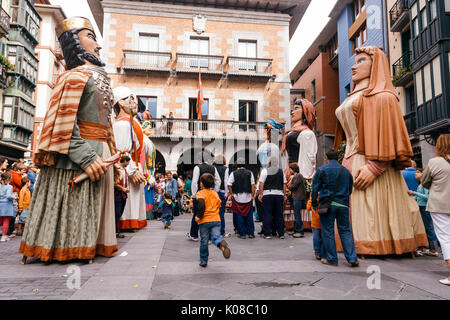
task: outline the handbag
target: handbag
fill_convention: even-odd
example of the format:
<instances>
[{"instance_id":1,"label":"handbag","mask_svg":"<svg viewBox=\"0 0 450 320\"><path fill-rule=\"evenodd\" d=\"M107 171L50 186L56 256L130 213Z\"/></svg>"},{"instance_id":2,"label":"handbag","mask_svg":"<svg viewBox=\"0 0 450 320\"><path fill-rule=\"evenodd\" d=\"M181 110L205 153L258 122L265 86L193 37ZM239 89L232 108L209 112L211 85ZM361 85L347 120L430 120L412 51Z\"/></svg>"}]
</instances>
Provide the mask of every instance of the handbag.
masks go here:
<instances>
[{"instance_id":1,"label":"handbag","mask_svg":"<svg viewBox=\"0 0 450 320\"><path fill-rule=\"evenodd\" d=\"M320 202L318 211L319 215L324 215L329 213L329 210L334 199L334 197L336 193L339 186L342 175L344 171L344 167L342 166L340 170L340 171L332 196L329 198L328 198L321 203Z\"/></svg>"}]
</instances>

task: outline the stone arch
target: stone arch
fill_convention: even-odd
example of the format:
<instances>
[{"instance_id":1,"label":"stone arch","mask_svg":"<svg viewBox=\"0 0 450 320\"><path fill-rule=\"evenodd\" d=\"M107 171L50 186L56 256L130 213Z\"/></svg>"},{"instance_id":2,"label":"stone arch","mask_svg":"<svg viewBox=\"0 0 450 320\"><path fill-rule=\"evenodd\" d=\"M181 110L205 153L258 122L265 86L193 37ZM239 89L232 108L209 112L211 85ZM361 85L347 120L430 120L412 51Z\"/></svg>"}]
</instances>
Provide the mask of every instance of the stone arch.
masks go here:
<instances>
[{"instance_id":1,"label":"stone arch","mask_svg":"<svg viewBox=\"0 0 450 320\"><path fill-rule=\"evenodd\" d=\"M179 175L185 175L193 172L194 167L204 161L211 164L214 158L214 154L210 151L206 149L202 148L203 149L197 148L190 148L182 153L179 158L177 164L177 171ZM203 159L198 159L198 153L203 150Z\"/></svg>"},{"instance_id":2,"label":"stone arch","mask_svg":"<svg viewBox=\"0 0 450 320\"><path fill-rule=\"evenodd\" d=\"M261 165L256 155L256 150L247 148L238 151L231 157L229 162L230 166L231 167L239 158L243 158L245 161L245 165L247 169L251 170L253 174L255 179L257 179L257 176L261 168Z\"/></svg>"},{"instance_id":3,"label":"stone arch","mask_svg":"<svg viewBox=\"0 0 450 320\"><path fill-rule=\"evenodd\" d=\"M155 171L156 174L159 173L165 174L166 168L166 162L164 157L162 153L158 150L156 150Z\"/></svg>"}]
</instances>

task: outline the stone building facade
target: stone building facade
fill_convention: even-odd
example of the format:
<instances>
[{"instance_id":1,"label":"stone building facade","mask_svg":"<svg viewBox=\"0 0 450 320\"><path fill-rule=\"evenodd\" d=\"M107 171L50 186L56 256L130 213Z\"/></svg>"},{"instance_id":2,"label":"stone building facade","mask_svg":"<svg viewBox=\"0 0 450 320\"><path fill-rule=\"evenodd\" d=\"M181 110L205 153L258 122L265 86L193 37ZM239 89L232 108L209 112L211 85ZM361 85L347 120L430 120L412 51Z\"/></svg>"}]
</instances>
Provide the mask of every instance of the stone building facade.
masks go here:
<instances>
[{"instance_id":1,"label":"stone building facade","mask_svg":"<svg viewBox=\"0 0 450 320\"><path fill-rule=\"evenodd\" d=\"M266 6L267 12L241 8L220 8L175 4L169 1L148 2L104 0L102 4L104 14L102 59L112 80L112 86L129 86L139 98L141 106L150 112L154 121L154 131L151 137L158 151L157 161L163 162L165 169L176 170L188 163L189 158L199 150L205 147L213 155L224 154L228 164L240 156L246 157L249 162L256 165L256 150L264 140L263 123L272 118L289 126L290 94L289 59L288 53L290 16L286 13L270 11L270 1ZM206 103L202 108L202 116L199 120L195 110L199 78L199 66L201 71L202 87ZM160 119L168 116L171 111L174 118L170 125L170 138L165 120ZM188 164L181 171L190 169Z\"/></svg>"}]
</instances>

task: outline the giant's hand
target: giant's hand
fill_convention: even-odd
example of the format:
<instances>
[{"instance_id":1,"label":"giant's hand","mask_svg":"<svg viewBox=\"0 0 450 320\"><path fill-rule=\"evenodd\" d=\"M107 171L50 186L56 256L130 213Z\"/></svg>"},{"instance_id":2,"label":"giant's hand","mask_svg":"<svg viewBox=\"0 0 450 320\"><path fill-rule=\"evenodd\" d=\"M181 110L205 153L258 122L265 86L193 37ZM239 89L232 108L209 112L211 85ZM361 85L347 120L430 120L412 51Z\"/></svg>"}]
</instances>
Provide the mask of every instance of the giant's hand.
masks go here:
<instances>
[{"instance_id":1,"label":"giant's hand","mask_svg":"<svg viewBox=\"0 0 450 320\"><path fill-rule=\"evenodd\" d=\"M86 168L84 170L91 180L93 182L100 180L101 177L106 173L108 168L107 168L100 157L97 157L95 161L93 162Z\"/></svg>"},{"instance_id":2,"label":"giant's hand","mask_svg":"<svg viewBox=\"0 0 450 320\"><path fill-rule=\"evenodd\" d=\"M138 171L136 171L136 172L131 178L131 180L133 183L138 185L145 182L145 179L142 173Z\"/></svg>"},{"instance_id":3,"label":"giant's hand","mask_svg":"<svg viewBox=\"0 0 450 320\"><path fill-rule=\"evenodd\" d=\"M366 165L357 170L356 177L354 185L356 189L363 190L367 189L373 182L376 178L376 175L371 172Z\"/></svg>"}]
</instances>

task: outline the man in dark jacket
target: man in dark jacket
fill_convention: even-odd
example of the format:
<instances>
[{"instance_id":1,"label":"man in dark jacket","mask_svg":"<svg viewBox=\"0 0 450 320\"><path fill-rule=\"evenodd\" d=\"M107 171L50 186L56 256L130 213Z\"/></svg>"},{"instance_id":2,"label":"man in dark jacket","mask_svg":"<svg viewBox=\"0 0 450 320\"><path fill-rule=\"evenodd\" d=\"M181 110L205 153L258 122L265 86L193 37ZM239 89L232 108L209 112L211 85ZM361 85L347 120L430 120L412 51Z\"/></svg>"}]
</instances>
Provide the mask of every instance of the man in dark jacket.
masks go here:
<instances>
[{"instance_id":1,"label":"man in dark jacket","mask_svg":"<svg viewBox=\"0 0 450 320\"><path fill-rule=\"evenodd\" d=\"M306 199L305 180L303 176L299 172L299 166L296 164L291 164L289 167L291 171L291 179L288 183L288 188L291 192L293 200L294 215L295 219L294 226L294 230L292 234L293 238L300 238L304 237L303 224L301 215L301 211L303 204Z\"/></svg>"},{"instance_id":2,"label":"man in dark jacket","mask_svg":"<svg viewBox=\"0 0 450 320\"><path fill-rule=\"evenodd\" d=\"M335 236L334 230L335 220L337 221L337 226L344 252L345 257L353 268L359 265L349 220L349 206L350 198L353 188L353 178L350 172L338 162L338 152L332 149L326 153L327 160L327 164L318 169L313 179L312 191L311 195L312 199L312 208L318 209L319 205L332 197L342 169L342 175L338 185L328 213L320 215L320 221L322 229L322 237L326 251L326 259L322 258L322 263L330 265L337 266L338 260L336 249ZM319 194L319 204L317 200Z\"/></svg>"}]
</instances>

